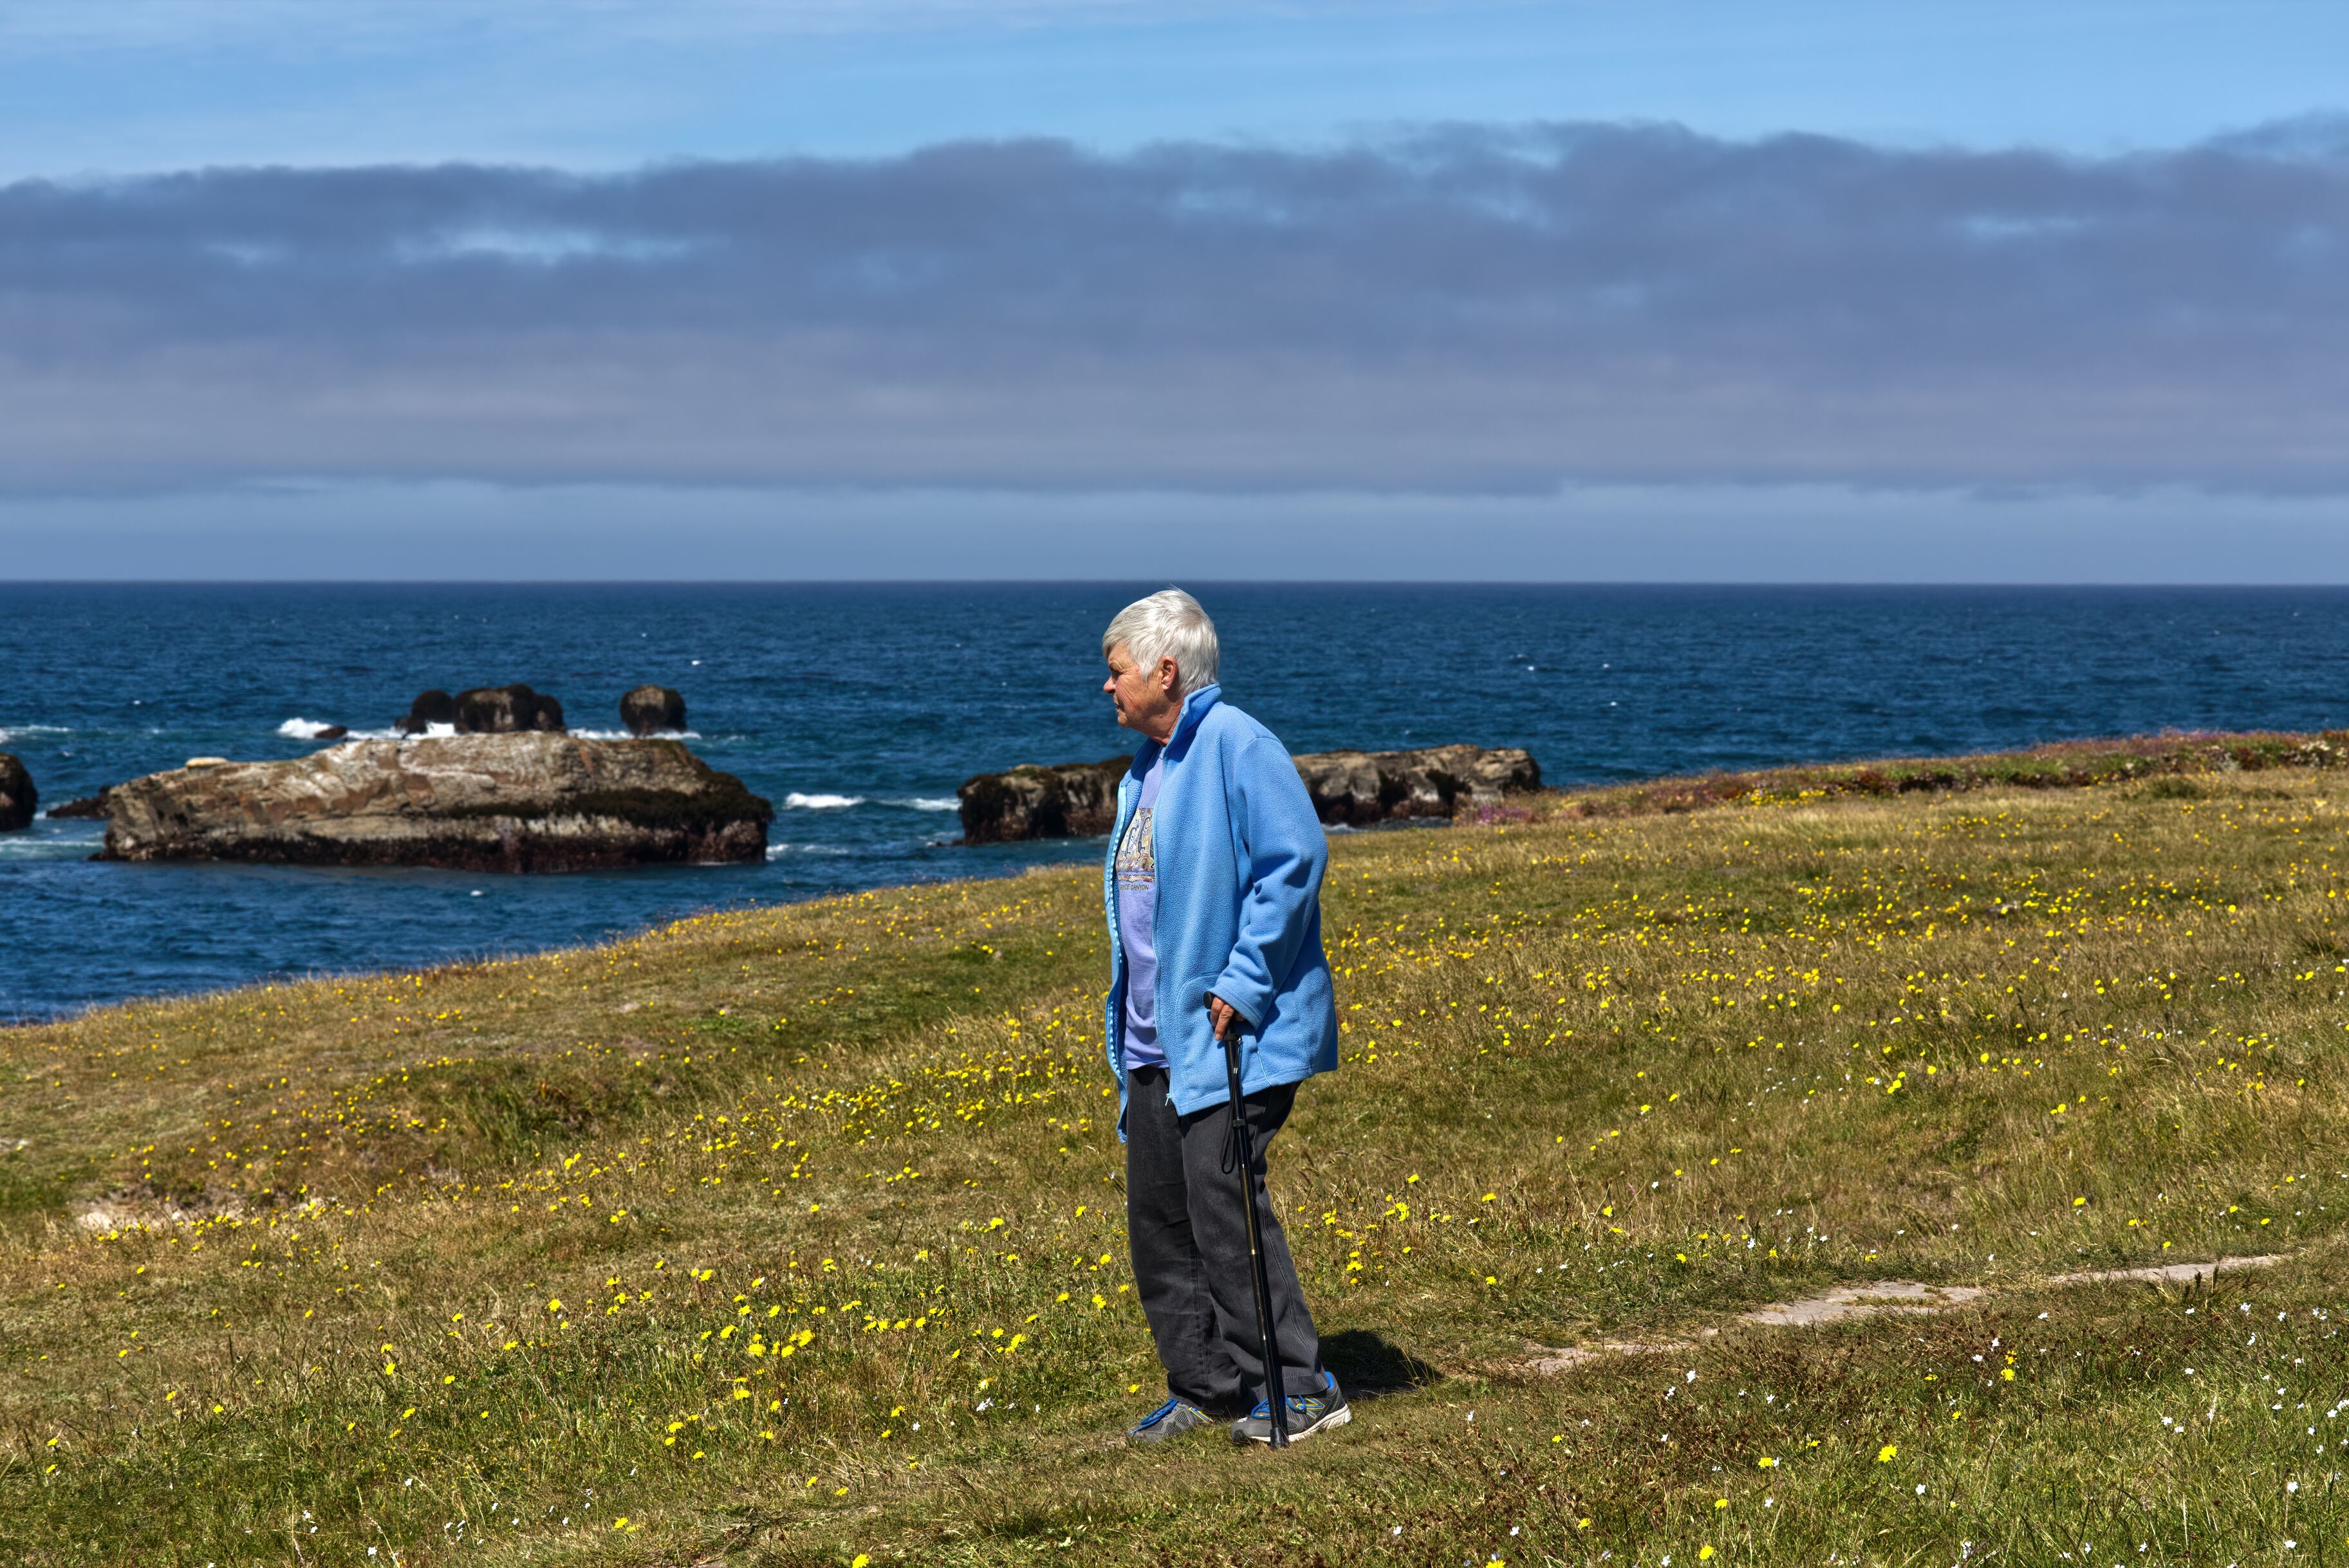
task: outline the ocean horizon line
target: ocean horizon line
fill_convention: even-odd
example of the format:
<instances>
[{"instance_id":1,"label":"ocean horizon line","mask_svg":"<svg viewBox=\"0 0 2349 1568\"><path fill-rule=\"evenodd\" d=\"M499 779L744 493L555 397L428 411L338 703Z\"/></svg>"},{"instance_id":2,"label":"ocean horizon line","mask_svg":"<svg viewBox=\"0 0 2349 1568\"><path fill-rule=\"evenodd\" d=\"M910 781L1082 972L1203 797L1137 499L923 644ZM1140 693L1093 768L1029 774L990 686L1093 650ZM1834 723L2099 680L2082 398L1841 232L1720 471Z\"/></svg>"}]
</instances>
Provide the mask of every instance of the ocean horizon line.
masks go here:
<instances>
[{"instance_id":1,"label":"ocean horizon line","mask_svg":"<svg viewBox=\"0 0 2349 1568\"><path fill-rule=\"evenodd\" d=\"M2349 593L2349 579L2315 582L2119 580L2045 581L1855 579L1491 578L1224 578L1177 574L1183 583L1212 589L1325 589L1351 592L1387 589L1423 593L1456 589L1486 592L1569 588L1736 593L1788 591L2057 593ZM537 588L605 589L688 588L726 591L778 588L957 589L1032 586L1125 589L1163 581L1155 574L1125 578L1032 576L726 578L663 577L502 579L404 577L0 577L0 591L34 588L390 588L502 592Z\"/></svg>"}]
</instances>

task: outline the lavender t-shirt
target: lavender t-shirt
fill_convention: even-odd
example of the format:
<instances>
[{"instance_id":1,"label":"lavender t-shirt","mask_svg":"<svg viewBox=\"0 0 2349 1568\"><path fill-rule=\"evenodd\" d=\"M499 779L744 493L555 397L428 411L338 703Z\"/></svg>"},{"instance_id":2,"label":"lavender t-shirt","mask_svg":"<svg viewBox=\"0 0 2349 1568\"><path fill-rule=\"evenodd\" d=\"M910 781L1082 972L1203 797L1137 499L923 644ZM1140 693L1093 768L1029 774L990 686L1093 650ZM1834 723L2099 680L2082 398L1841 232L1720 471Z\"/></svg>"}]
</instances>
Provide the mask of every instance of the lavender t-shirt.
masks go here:
<instances>
[{"instance_id":1,"label":"lavender t-shirt","mask_svg":"<svg viewBox=\"0 0 2349 1568\"><path fill-rule=\"evenodd\" d=\"M1142 776L1136 805L1114 860L1119 930L1127 971L1123 1006L1124 1063L1127 1068L1164 1064L1165 1057L1158 1043L1155 1018L1154 900L1156 882L1154 818L1162 774L1163 749Z\"/></svg>"}]
</instances>

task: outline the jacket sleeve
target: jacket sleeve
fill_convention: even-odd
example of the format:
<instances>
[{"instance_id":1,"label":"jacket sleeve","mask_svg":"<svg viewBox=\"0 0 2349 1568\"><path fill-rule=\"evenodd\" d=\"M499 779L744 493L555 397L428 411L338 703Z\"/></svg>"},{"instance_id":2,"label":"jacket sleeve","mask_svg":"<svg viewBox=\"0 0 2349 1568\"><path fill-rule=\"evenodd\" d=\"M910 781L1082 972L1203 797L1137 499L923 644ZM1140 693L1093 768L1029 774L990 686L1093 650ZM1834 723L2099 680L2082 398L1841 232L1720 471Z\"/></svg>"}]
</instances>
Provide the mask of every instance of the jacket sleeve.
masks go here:
<instances>
[{"instance_id":1,"label":"jacket sleeve","mask_svg":"<svg viewBox=\"0 0 2349 1568\"><path fill-rule=\"evenodd\" d=\"M1309 931L1327 863L1328 841L1303 783L1285 749L1268 736L1258 735L1241 744L1233 759L1228 799L1235 840L1244 865L1236 946L1210 990L1260 1028L1273 999L1291 972Z\"/></svg>"}]
</instances>

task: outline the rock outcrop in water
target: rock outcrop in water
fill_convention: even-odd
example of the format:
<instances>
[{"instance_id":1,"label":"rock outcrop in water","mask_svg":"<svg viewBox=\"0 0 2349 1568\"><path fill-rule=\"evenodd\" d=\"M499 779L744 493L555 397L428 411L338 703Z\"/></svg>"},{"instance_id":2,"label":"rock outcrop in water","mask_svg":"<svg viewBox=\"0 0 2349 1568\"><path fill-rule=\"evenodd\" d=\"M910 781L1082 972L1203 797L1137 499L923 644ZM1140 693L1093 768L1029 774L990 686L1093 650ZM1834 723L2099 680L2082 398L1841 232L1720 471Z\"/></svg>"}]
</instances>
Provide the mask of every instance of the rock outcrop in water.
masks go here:
<instances>
[{"instance_id":1,"label":"rock outcrop in water","mask_svg":"<svg viewBox=\"0 0 2349 1568\"><path fill-rule=\"evenodd\" d=\"M1330 825L1366 826L1416 819L1448 818L1465 809L1498 803L1505 795L1539 789L1539 769L1525 750L1457 745L1415 750L1373 753L1349 750L1293 758L1320 820ZM1114 827L1117 787L1132 758L1115 758L1095 764L1030 765L972 778L958 791L966 844L1105 834Z\"/></svg>"},{"instance_id":2,"label":"rock outcrop in water","mask_svg":"<svg viewBox=\"0 0 2349 1568\"><path fill-rule=\"evenodd\" d=\"M1497 804L1505 795L1539 789L1538 768L1525 750L1456 745L1422 749L1375 753L1343 750L1293 758L1324 823L1361 826L1417 819L1449 818L1470 807Z\"/></svg>"},{"instance_id":3,"label":"rock outcrop in water","mask_svg":"<svg viewBox=\"0 0 2349 1568\"><path fill-rule=\"evenodd\" d=\"M82 819L87 820L103 819L108 813L110 788L93 797L73 799L51 807L46 814L51 820Z\"/></svg>"},{"instance_id":4,"label":"rock outcrop in water","mask_svg":"<svg viewBox=\"0 0 2349 1568\"><path fill-rule=\"evenodd\" d=\"M525 733L355 742L295 759L170 771L116 785L104 796L109 824L102 859L122 861L207 859L320 865L419 865L478 871L561 872L647 864L756 861L762 858L772 807L732 776L712 769L677 741L596 741L558 734Z\"/></svg>"},{"instance_id":5,"label":"rock outcrop in water","mask_svg":"<svg viewBox=\"0 0 2349 1568\"><path fill-rule=\"evenodd\" d=\"M620 701L620 716L624 726L633 736L647 737L665 732L682 732L686 727L686 705L681 694L671 688L647 684L628 691Z\"/></svg>"},{"instance_id":6,"label":"rock outcrop in water","mask_svg":"<svg viewBox=\"0 0 2349 1568\"><path fill-rule=\"evenodd\" d=\"M537 693L525 684L498 687L471 688L454 695L434 688L418 696L409 714L395 721L394 727L404 735L424 735L433 725L451 726L458 734L503 734L531 732L563 732L566 727L561 702L550 695Z\"/></svg>"},{"instance_id":7,"label":"rock outcrop in water","mask_svg":"<svg viewBox=\"0 0 2349 1568\"><path fill-rule=\"evenodd\" d=\"M963 784L957 793L966 844L980 844L1050 838L1101 836L1114 826L1117 789L1133 758L1120 756L1093 764L1024 765L1003 773L978 775Z\"/></svg>"},{"instance_id":8,"label":"rock outcrop in water","mask_svg":"<svg viewBox=\"0 0 2349 1568\"><path fill-rule=\"evenodd\" d=\"M561 732L566 728L562 705L552 696L537 693L526 685L517 684L502 687L469 689L456 697L456 728L460 735L510 734L531 731Z\"/></svg>"},{"instance_id":9,"label":"rock outcrop in water","mask_svg":"<svg viewBox=\"0 0 2349 1568\"><path fill-rule=\"evenodd\" d=\"M435 724L454 727L456 721L456 698L446 691L433 687L420 694L415 699L409 713L394 722L394 727L403 735L421 735Z\"/></svg>"},{"instance_id":10,"label":"rock outcrop in water","mask_svg":"<svg viewBox=\"0 0 2349 1568\"><path fill-rule=\"evenodd\" d=\"M37 791L28 770L17 757L0 752L0 831L15 831L26 828L34 819L37 803Z\"/></svg>"}]
</instances>

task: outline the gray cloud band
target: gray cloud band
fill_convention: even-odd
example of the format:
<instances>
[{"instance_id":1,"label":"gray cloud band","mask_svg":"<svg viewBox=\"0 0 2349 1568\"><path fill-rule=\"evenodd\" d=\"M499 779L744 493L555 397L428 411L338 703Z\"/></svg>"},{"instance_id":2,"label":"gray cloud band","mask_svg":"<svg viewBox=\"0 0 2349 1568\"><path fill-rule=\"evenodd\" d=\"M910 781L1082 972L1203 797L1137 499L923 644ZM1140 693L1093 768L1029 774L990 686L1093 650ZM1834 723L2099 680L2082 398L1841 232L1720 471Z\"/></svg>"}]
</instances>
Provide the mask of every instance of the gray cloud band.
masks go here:
<instances>
[{"instance_id":1,"label":"gray cloud band","mask_svg":"<svg viewBox=\"0 0 2349 1568\"><path fill-rule=\"evenodd\" d=\"M607 176L478 167L235 170L0 188L0 486L18 491L166 489L284 477L1233 490L1531 490L1573 481L1827 481L1895 485L2185 485L2323 492L2349 478L2349 128L2313 122L2174 151L2092 160L2033 153L1885 150L1816 137L1727 143L1666 128L1459 129L1320 153L1187 144L1103 158L1053 142L942 146L895 160L686 164Z\"/></svg>"}]
</instances>

